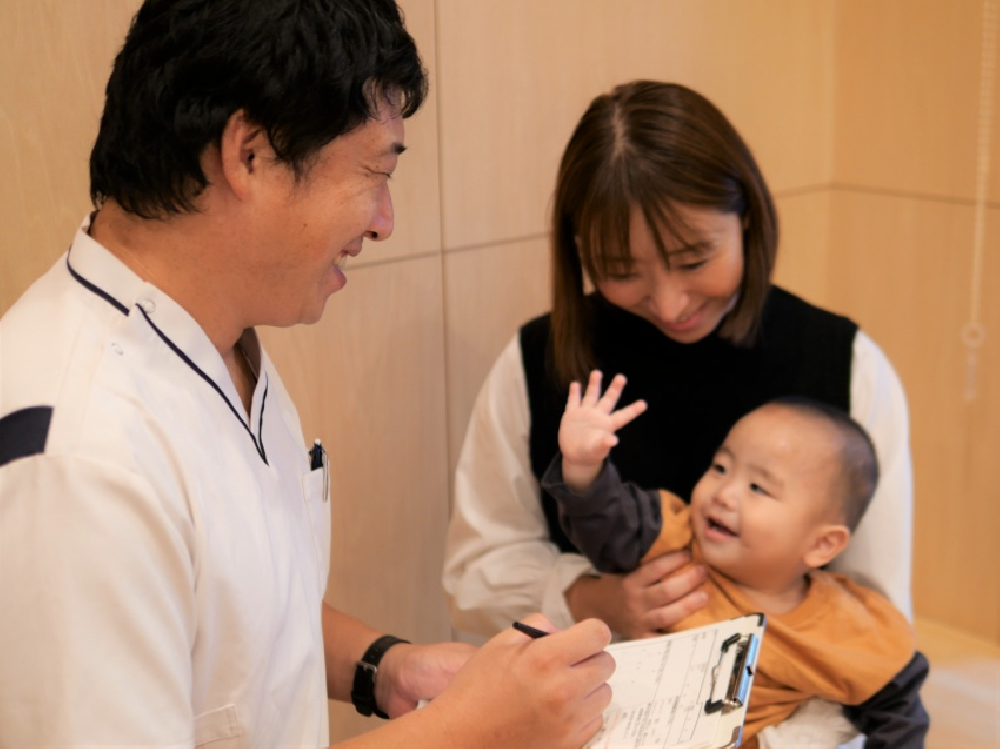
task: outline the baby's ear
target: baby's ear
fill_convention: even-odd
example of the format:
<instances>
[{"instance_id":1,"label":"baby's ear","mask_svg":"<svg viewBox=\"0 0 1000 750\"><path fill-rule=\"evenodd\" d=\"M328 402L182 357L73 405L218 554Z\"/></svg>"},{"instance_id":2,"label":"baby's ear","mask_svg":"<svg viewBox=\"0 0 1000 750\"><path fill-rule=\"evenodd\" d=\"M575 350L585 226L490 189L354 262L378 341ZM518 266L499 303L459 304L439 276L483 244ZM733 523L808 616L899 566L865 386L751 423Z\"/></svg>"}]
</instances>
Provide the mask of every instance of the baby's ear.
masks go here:
<instances>
[{"instance_id":1,"label":"baby's ear","mask_svg":"<svg viewBox=\"0 0 1000 750\"><path fill-rule=\"evenodd\" d=\"M816 531L811 545L806 552L804 562L809 568L819 568L827 564L845 549L850 539L850 531L844 524L824 524Z\"/></svg>"}]
</instances>

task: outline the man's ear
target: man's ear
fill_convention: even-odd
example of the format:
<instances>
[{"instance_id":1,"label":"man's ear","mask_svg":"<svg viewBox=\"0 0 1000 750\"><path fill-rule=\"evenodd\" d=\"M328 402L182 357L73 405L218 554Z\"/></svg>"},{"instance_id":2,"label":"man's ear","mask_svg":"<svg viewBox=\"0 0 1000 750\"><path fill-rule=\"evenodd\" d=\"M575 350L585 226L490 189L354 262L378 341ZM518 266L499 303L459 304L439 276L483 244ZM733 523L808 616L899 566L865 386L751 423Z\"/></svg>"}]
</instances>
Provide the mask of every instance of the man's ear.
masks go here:
<instances>
[{"instance_id":1,"label":"man's ear","mask_svg":"<svg viewBox=\"0 0 1000 750\"><path fill-rule=\"evenodd\" d=\"M846 548L851 536L849 529L843 524L827 524L820 527L815 534L812 543L806 552L804 562L810 568L820 568L831 561Z\"/></svg>"},{"instance_id":2,"label":"man's ear","mask_svg":"<svg viewBox=\"0 0 1000 750\"><path fill-rule=\"evenodd\" d=\"M241 109L233 113L228 120L221 135L217 152L219 176L239 199L244 200L249 194L255 175L259 175L264 157L273 153L265 132L259 125L248 120L245 111Z\"/></svg>"}]
</instances>

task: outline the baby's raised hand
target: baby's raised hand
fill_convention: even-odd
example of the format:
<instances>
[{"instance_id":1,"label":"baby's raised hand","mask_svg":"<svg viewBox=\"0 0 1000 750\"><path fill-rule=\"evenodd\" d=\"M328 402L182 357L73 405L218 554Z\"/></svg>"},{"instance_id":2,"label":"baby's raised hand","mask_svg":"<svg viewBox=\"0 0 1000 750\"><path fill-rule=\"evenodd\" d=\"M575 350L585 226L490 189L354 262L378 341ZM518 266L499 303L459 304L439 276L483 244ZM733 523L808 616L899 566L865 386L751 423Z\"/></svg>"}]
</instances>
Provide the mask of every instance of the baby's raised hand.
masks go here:
<instances>
[{"instance_id":1,"label":"baby's raised hand","mask_svg":"<svg viewBox=\"0 0 1000 750\"><path fill-rule=\"evenodd\" d=\"M599 473L602 463L618 440L615 432L646 410L646 401L639 400L621 409L615 409L627 379L621 373L614 377L605 392L601 394L602 373L596 370L591 372L586 391L581 394L581 386L577 381L570 384L568 399L561 422L558 435L559 446L563 456L563 480L576 489L583 489L591 483Z\"/></svg>"}]
</instances>

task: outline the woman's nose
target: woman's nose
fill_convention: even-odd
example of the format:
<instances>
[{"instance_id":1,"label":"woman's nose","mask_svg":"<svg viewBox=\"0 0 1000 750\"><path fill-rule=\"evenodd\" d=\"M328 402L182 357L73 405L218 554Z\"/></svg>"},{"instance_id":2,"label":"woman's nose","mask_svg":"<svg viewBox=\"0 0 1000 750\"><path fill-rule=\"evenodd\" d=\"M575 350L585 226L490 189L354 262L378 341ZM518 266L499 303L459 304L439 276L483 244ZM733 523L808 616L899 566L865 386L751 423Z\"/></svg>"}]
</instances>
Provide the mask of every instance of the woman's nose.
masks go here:
<instances>
[{"instance_id":1,"label":"woman's nose","mask_svg":"<svg viewBox=\"0 0 1000 750\"><path fill-rule=\"evenodd\" d=\"M685 286L678 276L665 268L661 268L654 278L651 298L657 318L663 322L668 323L678 322L688 306L688 295Z\"/></svg>"}]
</instances>

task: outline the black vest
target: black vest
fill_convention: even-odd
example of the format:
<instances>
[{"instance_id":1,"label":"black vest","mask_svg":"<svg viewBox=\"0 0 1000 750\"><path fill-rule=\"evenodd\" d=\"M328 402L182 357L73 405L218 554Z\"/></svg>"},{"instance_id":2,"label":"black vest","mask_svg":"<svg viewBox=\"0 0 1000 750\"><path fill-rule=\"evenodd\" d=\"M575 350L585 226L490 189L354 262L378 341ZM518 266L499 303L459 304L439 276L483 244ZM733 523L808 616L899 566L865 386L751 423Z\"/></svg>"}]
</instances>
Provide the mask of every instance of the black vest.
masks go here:
<instances>
[{"instance_id":1,"label":"black vest","mask_svg":"<svg viewBox=\"0 0 1000 750\"><path fill-rule=\"evenodd\" d=\"M849 411L853 345L857 327L851 320L821 309L780 288L772 287L765 307L760 334L754 346L741 349L713 334L693 344L677 344L648 322L611 304L598 295L589 295L593 351L606 384L619 371L628 378L620 405L642 398L648 403L648 411L618 432L620 441L610 454L623 479L649 489L667 489L687 500L731 426L743 415L778 396L805 396ZM555 385L547 365L550 321L548 313L527 323L519 330L531 420L529 447L532 473L539 480L558 449L557 434L568 391ZM554 500L543 491L542 504L552 541L563 551L576 551L559 526Z\"/></svg>"}]
</instances>

